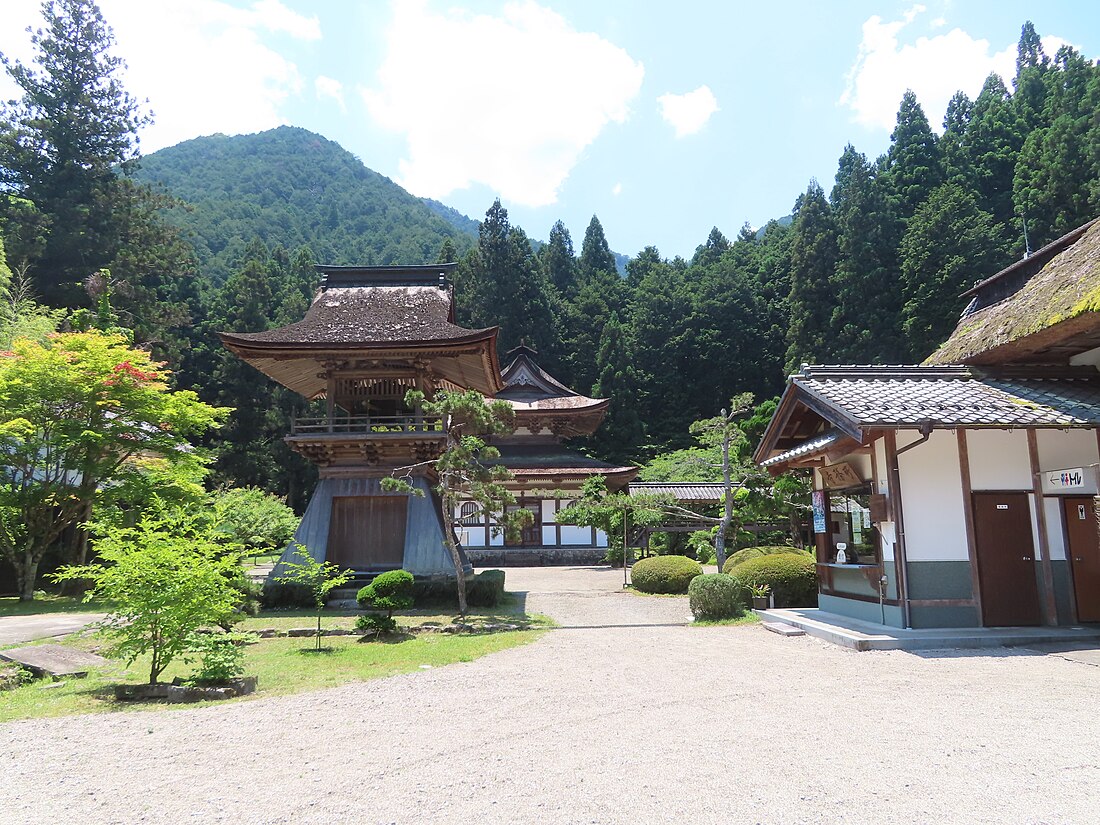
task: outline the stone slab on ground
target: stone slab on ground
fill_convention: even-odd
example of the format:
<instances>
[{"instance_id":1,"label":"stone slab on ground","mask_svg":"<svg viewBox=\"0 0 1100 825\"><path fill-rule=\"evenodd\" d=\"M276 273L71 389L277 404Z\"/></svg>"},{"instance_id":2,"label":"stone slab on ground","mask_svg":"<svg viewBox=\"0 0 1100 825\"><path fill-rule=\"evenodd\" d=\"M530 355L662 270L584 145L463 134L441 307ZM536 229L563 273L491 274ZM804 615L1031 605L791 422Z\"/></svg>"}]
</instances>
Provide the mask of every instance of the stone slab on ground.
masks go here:
<instances>
[{"instance_id":1,"label":"stone slab on ground","mask_svg":"<svg viewBox=\"0 0 1100 825\"><path fill-rule=\"evenodd\" d=\"M0 646L19 644L39 639L63 636L76 632L105 617L104 613L56 613L20 616L0 616Z\"/></svg>"},{"instance_id":2,"label":"stone slab on ground","mask_svg":"<svg viewBox=\"0 0 1100 825\"><path fill-rule=\"evenodd\" d=\"M782 622L774 621L762 621L762 627L771 632L787 637L805 636L805 631L793 625Z\"/></svg>"},{"instance_id":3,"label":"stone slab on ground","mask_svg":"<svg viewBox=\"0 0 1100 825\"><path fill-rule=\"evenodd\" d=\"M44 644L0 651L0 658L19 664L37 675L45 675L54 677L73 676L85 676L90 669L110 665L109 660L95 654L62 645Z\"/></svg>"}]
</instances>

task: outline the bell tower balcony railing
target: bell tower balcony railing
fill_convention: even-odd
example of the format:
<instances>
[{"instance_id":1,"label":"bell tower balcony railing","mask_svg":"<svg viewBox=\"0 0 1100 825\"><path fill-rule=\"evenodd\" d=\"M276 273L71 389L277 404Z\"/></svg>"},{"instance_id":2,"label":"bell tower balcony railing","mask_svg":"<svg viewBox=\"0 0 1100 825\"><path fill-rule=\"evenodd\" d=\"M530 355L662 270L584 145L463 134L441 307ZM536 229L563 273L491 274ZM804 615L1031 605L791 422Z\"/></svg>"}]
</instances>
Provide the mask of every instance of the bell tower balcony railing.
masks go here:
<instances>
[{"instance_id":1,"label":"bell tower balcony railing","mask_svg":"<svg viewBox=\"0 0 1100 825\"><path fill-rule=\"evenodd\" d=\"M334 415L318 417L295 417L291 423L291 436L332 434L349 435L361 435L367 437L385 437L389 435L407 436L426 435L444 435L443 419L415 415L393 416L358 415Z\"/></svg>"}]
</instances>

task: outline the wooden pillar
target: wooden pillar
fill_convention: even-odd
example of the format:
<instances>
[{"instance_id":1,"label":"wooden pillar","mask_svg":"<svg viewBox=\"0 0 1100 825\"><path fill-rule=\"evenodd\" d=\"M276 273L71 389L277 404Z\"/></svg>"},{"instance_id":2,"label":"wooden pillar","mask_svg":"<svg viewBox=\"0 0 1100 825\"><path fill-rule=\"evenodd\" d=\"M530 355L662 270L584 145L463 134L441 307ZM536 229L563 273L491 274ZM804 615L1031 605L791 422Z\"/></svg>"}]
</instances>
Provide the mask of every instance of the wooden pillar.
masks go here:
<instances>
[{"instance_id":1,"label":"wooden pillar","mask_svg":"<svg viewBox=\"0 0 1100 825\"><path fill-rule=\"evenodd\" d=\"M977 610L979 626L984 625L984 620L982 610L980 580L977 562L977 554L973 512L972 487L966 428L959 428L956 432L961 480L964 521L972 588L973 599Z\"/></svg>"},{"instance_id":2,"label":"wooden pillar","mask_svg":"<svg viewBox=\"0 0 1100 825\"><path fill-rule=\"evenodd\" d=\"M1044 620L1048 626L1058 625L1053 576L1053 567L1050 556L1049 540L1047 535L1045 509L1042 487L1042 478L1038 454L1036 430L1032 428L1026 429L1034 496L1036 505L1036 521L1039 550L1041 554L1040 569L1042 576L1042 590L1044 598Z\"/></svg>"},{"instance_id":3,"label":"wooden pillar","mask_svg":"<svg viewBox=\"0 0 1100 825\"><path fill-rule=\"evenodd\" d=\"M901 494L900 474L897 453L896 430L886 430L884 435L885 458L887 466L888 493L895 526L895 569L898 583L897 590L903 613L903 624L905 628L911 628L909 596L907 579L906 548L903 508Z\"/></svg>"},{"instance_id":4,"label":"wooden pillar","mask_svg":"<svg viewBox=\"0 0 1100 825\"><path fill-rule=\"evenodd\" d=\"M333 423L335 408L335 392L336 380L331 371L327 374L326 385L326 405L327 427L329 433L333 432Z\"/></svg>"}]
</instances>

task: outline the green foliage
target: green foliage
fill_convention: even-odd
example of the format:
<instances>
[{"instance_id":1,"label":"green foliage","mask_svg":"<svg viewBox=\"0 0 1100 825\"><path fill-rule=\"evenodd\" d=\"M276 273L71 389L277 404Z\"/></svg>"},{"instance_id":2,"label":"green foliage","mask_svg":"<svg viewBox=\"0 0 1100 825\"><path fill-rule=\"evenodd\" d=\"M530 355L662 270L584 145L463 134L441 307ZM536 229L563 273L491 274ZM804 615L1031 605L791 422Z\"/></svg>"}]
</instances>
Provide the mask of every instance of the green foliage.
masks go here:
<instances>
[{"instance_id":1,"label":"green foliage","mask_svg":"<svg viewBox=\"0 0 1100 825\"><path fill-rule=\"evenodd\" d=\"M194 674L192 681L202 684L223 684L243 674L244 668L245 649L243 645L255 639L254 634L225 632L219 633L204 632L191 634L188 641L188 651L197 654L200 659L200 663Z\"/></svg>"},{"instance_id":2,"label":"green foliage","mask_svg":"<svg viewBox=\"0 0 1100 825\"><path fill-rule=\"evenodd\" d=\"M732 569L729 575L745 588L767 585L773 593L776 607L812 607L817 605L818 581L814 557L804 553L782 553L763 556L743 562Z\"/></svg>"},{"instance_id":3,"label":"green foliage","mask_svg":"<svg viewBox=\"0 0 1100 825\"><path fill-rule=\"evenodd\" d=\"M258 553L284 547L293 536L299 522L298 518L282 499L258 488L247 487L218 490L213 496L212 506L215 529L231 543L250 553Z\"/></svg>"},{"instance_id":4,"label":"green foliage","mask_svg":"<svg viewBox=\"0 0 1100 825\"><path fill-rule=\"evenodd\" d=\"M415 601L413 596L414 578L412 574L403 570L393 570L378 575L365 587L358 591L357 600L361 606L386 611L388 617L392 617L392 611L410 609Z\"/></svg>"},{"instance_id":5,"label":"green foliage","mask_svg":"<svg viewBox=\"0 0 1100 825\"><path fill-rule=\"evenodd\" d=\"M99 599L111 605L109 614L99 631L110 640L108 655L123 657L129 664L144 653L151 653L149 684L155 683L167 664L187 650L194 632L200 628L217 625L233 614L238 598L231 581L240 560L210 540L195 515L172 511L144 516L135 528L113 528L95 541L97 564L62 567L54 576L55 581L89 581L93 584L87 599Z\"/></svg>"},{"instance_id":6,"label":"green foliage","mask_svg":"<svg viewBox=\"0 0 1100 825\"><path fill-rule=\"evenodd\" d=\"M270 578L264 581L259 598L260 605L265 609L289 609L300 608L309 609L315 607L315 600L312 592L309 587L301 584L290 584L277 581Z\"/></svg>"},{"instance_id":7,"label":"green foliage","mask_svg":"<svg viewBox=\"0 0 1100 825\"><path fill-rule=\"evenodd\" d=\"M743 613L747 607L746 591L733 577L720 573L715 574L702 574L691 579L688 589L690 610L696 620L714 621L735 618Z\"/></svg>"},{"instance_id":8,"label":"green foliage","mask_svg":"<svg viewBox=\"0 0 1100 825\"><path fill-rule=\"evenodd\" d=\"M220 424L228 411L203 404L191 391L169 390L169 373L145 351L129 346L121 336L94 332L57 334L43 344L19 339L11 351L0 354L0 408L5 411L0 433L0 553L14 564L20 579L21 594L30 599L39 561L64 530L87 520L96 491L130 471L134 463L158 459L169 464L186 465L201 460L201 455L186 441Z\"/></svg>"},{"instance_id":9,"label":"green foliage","mask_svg":"<svg viewBox=\"0 0 1100 825\"><path fill-rule=\"evenodd\" d=\"M697 561L703 565L712 564L715 560L715 556L714 541L716 530L699 530L691 533L688 540L688 545L694 554Z\"/></svg>"},{"instance_id":10,"label":"green foliage","mask_svg":"<svg viewBox=\"0 0 1100 825\"><path fill-rule=\"evenodd\" d=\"M648 593L684 593L688 591L689 584L693 578L702 574L702 568L697 562L684 556L667 555L651 557L641 560L634 564L631 570L631 583L638 590Z\"/></svg>"},{"instance_id":11,"label":"green foliage","mask_svg":"<svg viewBox=\"0 0 1100 825\"><path fill-rule=\"evenodd\" d=\"M418 391L409 391L404 402L411 408L422 409L426 415L444 420L447 437L446 447L436 460L398 469L380 482L384 490L423 496L423 491L410 483L415 471L431 463L438 480L435 488L439 498L441 516L445 524L451 524L460 502L475 501L482 511L497 514L498 529L513 537L518 536L523 527L531 523L534 517L528 509L508 510L517 500L505 484L514 477L507 468L495 462L500 456L499 450L488 443L488 437L512 433L515 429L515 410L505 401L486 401L478 392L439 391L431 401ZM452 529L446 529L444 539L455 567L459 610L464 614L467 609L467 589L462 559Z\"/></svg>"},{"instance_id":12,"label":"green foliage","mask_svg":"<svg viewBox=\"0 0 1100 825\"><path fill-rule=\"evenodd\" d=\"M355 629L361 633L366 634L376 633L379 634L389 634L396 633L398 629L397 622L389 615L384 615L380 613L367 613L357 617L355 624Z\"/></svg>"},{"instance_id":13,"label":"green foliage","mask_svg":"<svg viewBox=\"0 0 1100 825\"><path fill-rule=\"evenodd\" d=\"M485 570L474 577L468 595L470 605L482 607L496 607L503 601L505 590L505 572L501 570Z\"/></svg>"},{"instance_id":14,"label":"green foliage","mask_svg":"<svg viewBox=\"0 0 1100 825\"><path fill-rule=\"evenodd\" d=\"M831 282L838 258L837 233L832 210L821 187L815 179L796 205L796 216L793 225L790 263L791 287L789 299L790 319L787 337L788 346L786 363L789 371L795 370L803 363L821 363L830 346L832 309L834 305Z\"/></svg>"},{"instance_id":15,"label":"green foliage","mask_svg":"<svg viewBox=\"0 0 1100 825\"><path fill-rule=\"evenodd\" d=\"M723 566L722 572L729 574L738 566L747 561L770 555L781 554L802 553L797 548L785 545L779 546L762 546L746 547L731 554Z\"/></svg>"},{"instance_id":16,"label":"green foliage","mask_svg":"<svg viewBox=\"0 0 1100 825\"><path fill-rule=\"evenodd\" d=\"M169 219L187 234L202 240L195 244L200 268L216 285L226 282L254 238L271 247L281 245L290 249L311 248L319 261L340 264L373 265L420 263L434 260L443 241L449 239L460 254L474 245L472 235L384 176L367 168L356 156L322 136L297 127L285 126L256 134L235 136L217 135L190 140L146 156L135 176L143 182L164 187L189 207L172 213Z\"/></svg>"},{"instance_id":17,"label":"green foliage","mask_svg":"<svg viewBox=\"0 0 1100 825\"><path fill-rule=\"evenodd\" d=\"M609 544L608 558L612 558L613 551L621 555L624 551L624 518L632 528L657 526L675 506L674 500L668 495L608 493L604 476L592 476L583 483L581 496L557 513L557 523L563 524L594 527L607 535Z\"/></svg>"},{"instance_id":18,"label":"green foliage","mask_svg":"<svg viewBox=\"0 0 1100 825\"><path fill-rule=\"evenodd\" d=\"M351 570L342 570L332 562L320 562L313 558L305 546L297 543L294 556L299 561L281 561L282 572L274 578L275 583L289 585L298 585L306 589L312 597L313 605L317 612L316 650L320 650L320 642L322 633L321 618L329 592L344 585L352 579L354 574Z\"/></svg>"}]
</instances>

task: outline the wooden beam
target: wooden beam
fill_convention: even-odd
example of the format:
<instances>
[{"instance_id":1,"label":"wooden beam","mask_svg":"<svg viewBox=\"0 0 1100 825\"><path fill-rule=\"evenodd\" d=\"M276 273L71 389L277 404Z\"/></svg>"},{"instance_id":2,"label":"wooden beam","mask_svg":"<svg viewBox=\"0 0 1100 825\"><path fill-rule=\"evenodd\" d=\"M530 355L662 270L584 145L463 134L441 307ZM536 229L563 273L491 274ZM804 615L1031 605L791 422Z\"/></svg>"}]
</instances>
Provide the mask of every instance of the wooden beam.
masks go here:
<instances>
[{"instance_id":1,"label":"wooden beam","mask_svg":"<svg viewBox=\"0 0 1100 825\"><path fill-rule=\"evenodd\" d=\"M1042 484L1042 477L1038 455L1036 430L1030 427L1026 432L1036 510L1036 521L1041 557L1040 568L1043 580L1042 587L1044 598L1044 617L1047 625L1054 626L1058 625L1053 576L1053 568L1050 556L1050 550L1046 527L1046 520Z\"/></svg>"},{"instance_id":2,"label":"wooden beam","mask_svg":"<svg viewBox=\"0 0 1100 825\"><path fill-rule=\"evenodd\" d=\"M900 473L897 454L896 431L888 429L884 435L885 458L887 466L888 491L895 527L895 546L894 557L897 580L897 590L903 613L903 624L905 628L911 627L908 592L906 554L906 541L901 493Z\"/></svg>"},{"instance_id":3,"label":"wooden beam","mask_svg":"<svg viewBox=\"0 0 1100 825\"><path fill-rule=\"evenodd\" d=\"M959 428L956 432L962 491L965 532L971 579L973 601L978 610L979 625L984 627L984 619L982 613L980 579L978 569L972 495L972 485L966 428Z\"/></svg>"}]
</instances>

